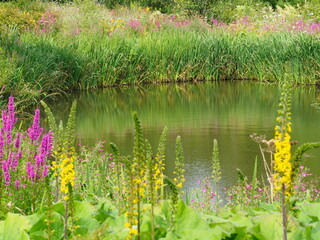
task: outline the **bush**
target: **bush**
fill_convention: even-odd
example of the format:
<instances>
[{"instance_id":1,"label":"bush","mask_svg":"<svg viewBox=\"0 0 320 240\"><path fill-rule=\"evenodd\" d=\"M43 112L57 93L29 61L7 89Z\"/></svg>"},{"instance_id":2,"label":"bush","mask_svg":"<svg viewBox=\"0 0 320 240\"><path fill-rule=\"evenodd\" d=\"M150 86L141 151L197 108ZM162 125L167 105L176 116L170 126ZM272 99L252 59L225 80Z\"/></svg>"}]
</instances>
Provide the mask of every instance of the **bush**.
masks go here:
<instances>
[{"instance_id":1,"label":"bush","mask_svg":"<svg viewBox=\"0 0 320 240\"><path fill-rule=\"evenodd\" d=\"M5 3L7 4L1 4L0 7L0 30L3 31L9 27L12 26L18 29L19 30L23 30L34 29L37 25L38 21L42 16L44 11L41 7L37 7L33 3L34 7L30 6L28 7L29 9L22 7L17 4Z\"/></svg>"}]
</instances>

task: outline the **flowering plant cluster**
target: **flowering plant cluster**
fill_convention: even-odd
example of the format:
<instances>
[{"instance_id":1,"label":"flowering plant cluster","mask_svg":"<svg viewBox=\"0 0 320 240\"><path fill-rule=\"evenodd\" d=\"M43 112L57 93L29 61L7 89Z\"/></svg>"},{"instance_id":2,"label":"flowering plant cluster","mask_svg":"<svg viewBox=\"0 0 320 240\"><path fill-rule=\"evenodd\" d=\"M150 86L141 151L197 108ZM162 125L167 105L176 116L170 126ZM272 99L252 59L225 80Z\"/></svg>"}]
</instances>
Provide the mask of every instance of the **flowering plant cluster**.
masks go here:
<instances>
[{"instance_id":1,"label":"flowering plant cluster","mask_svg":"<svg viewBox=\"0 0 320 240\"><path fill-rule=\"evenodd\" d=\"M40 200L41 195L36 195L37 192L41 193L44 189L45 179L49 173L50 163L50 159L52 148L53 135L51 131L45 134L42 134L43 130L40 126L40 110L36 109L32 126L26 132L16 129L17 118L15 117L14 102L12 95L9 99L8 110L2 110L2 126L0 130L0 150L1 172L0 176L4 176L0 181L0 188L4 189L2 201L11 202L21 208L27 204L31 204L31 208L35 208L36 202Z\"/></svg>"}]
</instances>

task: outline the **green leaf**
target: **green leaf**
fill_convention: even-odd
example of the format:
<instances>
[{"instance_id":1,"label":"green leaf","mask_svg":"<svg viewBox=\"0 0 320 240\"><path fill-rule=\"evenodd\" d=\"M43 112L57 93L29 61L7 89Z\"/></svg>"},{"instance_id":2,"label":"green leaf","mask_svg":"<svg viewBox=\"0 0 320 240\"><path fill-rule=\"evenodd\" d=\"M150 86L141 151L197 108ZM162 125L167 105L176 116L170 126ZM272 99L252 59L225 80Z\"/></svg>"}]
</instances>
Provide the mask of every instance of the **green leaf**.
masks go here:
<instances>
[{"instance_id":1,"label":"green leaf","mask_svg":"<svg viewBox=\"0 0 320 240\"><path fill-rule=\"evenodd\" d=\"M94 218L101 224L108 218L113 217L112 214L111 210L110 209L106 209L105 207L105 203L101 204L100 208L93 213Z\"/></svg>"},{"instance_id":2,"label":"green leaf","mask_svg":"<svg viewBox=\"0 0 320 240\"><path fill-rule=\"evenodd\" d=\"M64 217L65 213L65 203L63 202L59 202L55 204L52 206L53 211L57 212L58 213L62 216Z\"/></svg>"},{"instance_id":3,"label":"green leaf","mask_svg":"<svg viewBox=\"0 0 320 240\"><path fill-rule=\"evenodd\" d=\"M208 223L191 208L185 205L183 201L179 200L177 206L177 212L175 220L176 224L175 225L176 232L178 237L183 237L181 238L186 240L189 239L197 240L195 239L221 239L221 236L216 234L217 233L210 228Z\"/></svg>"},{"instance_id":4,"label":"green leaf","mask_svg":"<svg viewBox=\"0 0 320 240\"><path fill-rule=\"evenodd\" d=\"M47 239L48 237L48 227L47 223L48 219L47 215L43 214L40 219L36 222L34 224L31 228L29 232L30 236L34 239ZM60 214L56 212L52 212L51 215L50 219L51 223L50 227L51 235L51 239L59 239L63 238L64 230L63 218Z\"/></svg>"},{"instance_id":5,"label":"green leaf","mask_svg":"<svg viewBox=\"0 0 320 240\"><path fill-rule=\"evenodd\" d=\"M94 206L93 206L89 203L84 201L82 202L75 201L74 204L74 218L76 219L76 223L74 223L78 226L74 234L77 235L77 234L84 235L93 230L99 227L100 225L97 219L95 219L94 213L96 210Z\"/></svg>"},{"instance_id":6,"label":"green leaf","mask_svg":"<svg viewBox=\"0 0 320 240\"><path fill-rule=\"evenodd\" d=\"M27 217L19 215L19 214L8 213L7 218L3 221L2 222L0 226L0 239L3 240L28 240L30 239L27 233L31 225Z\"/></svg>"},{"instance_id":7,"label":"green leaf","mask_svg":"<svg viewBox=\"0 0 320 240\"><path fill-rule=\"evenodd\" d=\"M320 203L297 203L298 209L303 213L309 216L310 217L312 217L314 221L319 221L320 217Z\"/></svg>"},{"instance_id":8,"label":"green leaf","mask_svg":"<svg viewBox=\"0 0 320 240\"><path fill-rule=\"evenodd\" d=\"M311 235L311 239L318 240L316 239L320 239L320 222L317 222L313 229L312 228Z\"/></svg>"},{"instance_id":9,"label":"green leaf","mask_svg":"<svg viewBox=\"0 0 320 240\"><path fill-rule=\"evenodd\" d=\"M272 214L266 214L254 217L252 217L252 221L254 225L251 229L251 233L257 238L263 240L278 239L282 239L283 237L282 222L282 215L279 213L276 213Z\"/></svg>"}]
</instances>

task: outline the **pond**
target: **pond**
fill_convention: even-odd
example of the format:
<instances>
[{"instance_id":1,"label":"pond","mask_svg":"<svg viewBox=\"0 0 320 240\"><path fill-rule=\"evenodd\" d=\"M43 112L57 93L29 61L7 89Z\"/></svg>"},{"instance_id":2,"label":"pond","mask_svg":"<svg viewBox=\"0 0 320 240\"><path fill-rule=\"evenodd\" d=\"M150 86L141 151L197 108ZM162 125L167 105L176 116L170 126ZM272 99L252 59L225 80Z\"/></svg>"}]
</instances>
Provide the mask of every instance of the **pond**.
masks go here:
<instances>
[{"instance_id":1,"label":"pond","mask_svg":"<svg viewBox=\"0 0 320 240\"><path fill-rule=\"evenodd\" d=\"M115 143L123 155L132 155L134 131L132 116L133 111L137 112L143 128L144 137L149 140L155 152L163 127L168 126L166 174L171 175L175 157L175 140L177 136L181 136L185 159L186 171L186 188L197 186L197 181L211 174L211 163L213 144L213 139L218 139L222 177L222 185L229 186L237 182L237 168L251 179L255 158L258 158L259 176L264 176L264 168L258 144L250 138L250 134L266 135L267 139L273 138L277 108L281 90L278 86L239 81L237 82L207 82L180 84L136 86L104 89L99 91L78 93L68 98L62 98L50 105L54 110L55 115L63 119L67 117L72 100L78 99L76 126L77 142L86 145L92 145L105 139L107 150L109 141ZM299 142L295 147L304 142L320 141L319 121L320 113L312 104L318 101L319 93L315 87L296 87L293 91L292 118L293 126L292 139ZM320 171L320 151L309 151L309 156L305 158L303 164L311 169L314 174Z\"/></svg>"}]
</instances>

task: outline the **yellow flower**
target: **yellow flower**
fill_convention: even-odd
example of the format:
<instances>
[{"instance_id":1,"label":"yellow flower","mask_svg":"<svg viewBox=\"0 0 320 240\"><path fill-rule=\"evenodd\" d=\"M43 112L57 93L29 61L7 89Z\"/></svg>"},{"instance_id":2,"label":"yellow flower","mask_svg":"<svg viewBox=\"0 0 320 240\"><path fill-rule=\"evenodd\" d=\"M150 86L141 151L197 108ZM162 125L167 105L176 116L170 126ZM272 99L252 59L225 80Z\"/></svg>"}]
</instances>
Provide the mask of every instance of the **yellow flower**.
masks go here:
<instances>
[{"instance_id":1,"label":"yellow flower","mask_svg":"<svg viewBox=\"0 0 320 240\"><path fill-rule=\"evenodd\" d=\"M130 229L129 232L130 234L134 234L134 235L138 234L138 230L136 229Z\"/></svg>"},{"instance_id":2,"label":"yellow flower","mask_svg":"<svg viewBox=\"0 0 320 240\"><path fill-rule=\"evenodd\" d=\"M130 228L131 226L131 224L127 222L126 221L125 226L126 228Z\"/></svg>"}]
</instances>

